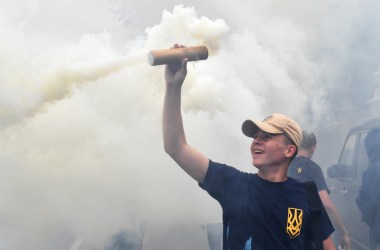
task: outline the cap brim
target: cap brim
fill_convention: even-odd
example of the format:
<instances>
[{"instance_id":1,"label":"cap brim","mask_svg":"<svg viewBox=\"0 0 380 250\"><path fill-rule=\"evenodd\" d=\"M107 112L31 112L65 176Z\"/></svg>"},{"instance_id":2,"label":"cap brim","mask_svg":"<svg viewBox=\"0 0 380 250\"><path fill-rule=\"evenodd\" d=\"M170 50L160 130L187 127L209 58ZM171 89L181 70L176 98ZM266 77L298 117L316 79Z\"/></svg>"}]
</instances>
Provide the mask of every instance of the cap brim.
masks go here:
<instances>
[{"instance_id":1,"label":"cap brim","mask_svg":"<svg viewBox=\"0 0 380 250\"><path fill-rule=\"evenodd\" d=\"M242 130L243 134L247 136L252 138L257 133L258 129L259 129L265 132L273 134L283 134L284 132L267 123L263 122L255 122L251 120L247 120L243 122L242 126Z\"/></svg>"}]
</instances>

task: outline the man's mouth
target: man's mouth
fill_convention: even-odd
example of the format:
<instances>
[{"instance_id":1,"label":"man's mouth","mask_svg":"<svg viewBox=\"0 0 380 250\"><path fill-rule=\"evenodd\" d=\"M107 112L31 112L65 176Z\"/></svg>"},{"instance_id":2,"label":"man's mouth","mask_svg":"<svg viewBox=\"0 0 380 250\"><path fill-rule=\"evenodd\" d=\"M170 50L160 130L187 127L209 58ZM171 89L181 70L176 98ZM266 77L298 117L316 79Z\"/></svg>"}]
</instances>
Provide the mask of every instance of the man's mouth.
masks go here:
<instances>
[{"instance_id":1,"label":"man's mouth","mask_svg":"<svg viewBox=\"0 0 380 250\"><path fill-rule=\"evenodd\" d=\"M258 149L256 149L252 152L255 154L263 154L264 152L265 151Z\"/></svg>"}]
</instances>

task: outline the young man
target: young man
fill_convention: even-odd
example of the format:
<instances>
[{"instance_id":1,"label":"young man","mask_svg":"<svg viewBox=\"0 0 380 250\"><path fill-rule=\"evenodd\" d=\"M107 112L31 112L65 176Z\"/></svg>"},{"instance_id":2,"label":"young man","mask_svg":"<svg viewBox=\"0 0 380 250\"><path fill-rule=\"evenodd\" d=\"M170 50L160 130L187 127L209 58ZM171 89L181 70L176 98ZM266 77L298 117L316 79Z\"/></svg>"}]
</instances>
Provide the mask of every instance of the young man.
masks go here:
<instances>
[{"instance_id":1,"label":"young man","mask_svg":"<svg viewBox=\"0 0 380 250\"><path fill-rule=\"evenodd\" d=\"M288 176L293 178L301 182L314 181L316 184L320 198L330 218L340 234L341 238L340 244L342 248L346 250L350 250L351 248L350 238L347 230L344 225L342 220L334 204L330 198L328 188L326 184L322 170L318 164L311 160L316 148L317 141L314 133L309 133L303 130L302 135L302 142L297 156L292 162L289 168L288 172Z\"/></svg>"},{"instance_id":2,"label":"young man","mask_svg":"<svg viewBox=\"0 0 380 250\"><path fill-rule=\"evenodd\" d=\"M232 167L214 162L187 143L184 131L181 112L181 88L187 73L187 58L180 63L167 65L165 69L166 90L165 94L163 116L163 133L165 150L178 164L185 171L198 182L200 186L219 202L223 210L223 250L242 250L258 249L262 250L301 249L312 249L306 245L311 236L310 211L305 190L301 182L287 178L287 170L292 158L296 155L297 148L301 140L301 130L296 122L281 114L275 114L262 122L244 121L242 128L244 134L254 139L251 146L252 161L253 165L258 168L258 174L243 173ZM321 215L321 231L324 249L335 249L330 235L334 230L324 210Z\"/></svg>"},{"instance_id":3,"label":"young man","mask_svg":"<svg viewBox=\"0 0 380 250\"><path fill-rule=\"evenodd\" d=\"M363 175L361 187L356 202L359 209L361 211L362 219L369 227L369 238L371 250L380 250L380 191L379 187L380 179L380 128L375 128L370 130L365 139L364 142L366 150L369 160L369 165Z\"/></svg>"}]
</instances>

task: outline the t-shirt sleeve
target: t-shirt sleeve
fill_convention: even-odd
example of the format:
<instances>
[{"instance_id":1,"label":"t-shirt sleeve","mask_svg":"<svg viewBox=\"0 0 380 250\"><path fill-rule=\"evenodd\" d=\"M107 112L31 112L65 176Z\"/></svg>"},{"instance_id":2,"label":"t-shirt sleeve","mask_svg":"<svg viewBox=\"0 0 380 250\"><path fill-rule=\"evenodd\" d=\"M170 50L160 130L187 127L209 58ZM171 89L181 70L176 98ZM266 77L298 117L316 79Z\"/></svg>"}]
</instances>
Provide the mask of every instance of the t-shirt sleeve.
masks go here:
<instances>
[{"instance_id":1,"label":"t-shirt sleeve","mask_svg":"<svg viewBox=\"0 0 380 250\"><path fill-rule=\"evenodd\" d=\"M325 209L322 204L321 216L321 220L322 236L322 240L326 240L334 231L335 230L329 218Z\"/></svg>"},{"instance_id":2,"label":"t-shirt sleeve","mask_svg":"<svg viewBox=\"0 0 380 250\"><path fill-rule=\"evenodd\" d=\"M313 179L316 184L318 191L326 190L329 194L330 192L327 186L322 170L316 163L314 163L312 177L313 175Z\"/></svg>"},{"instance_id":3,"label":"t-shirt sleeve","mask_svg":"<svg viewBox=\"0 0 380 250\"><path fill-rule=\"evenodd\" d=\"M227 165L214 162L209 159L209 164L207 173L203 183L199 183L200 187L208 192L213 198L222 203L222 199L225 191L227 189L231 182L230 180L240 172L236 169Z\"/></svg>"}]
</instances>

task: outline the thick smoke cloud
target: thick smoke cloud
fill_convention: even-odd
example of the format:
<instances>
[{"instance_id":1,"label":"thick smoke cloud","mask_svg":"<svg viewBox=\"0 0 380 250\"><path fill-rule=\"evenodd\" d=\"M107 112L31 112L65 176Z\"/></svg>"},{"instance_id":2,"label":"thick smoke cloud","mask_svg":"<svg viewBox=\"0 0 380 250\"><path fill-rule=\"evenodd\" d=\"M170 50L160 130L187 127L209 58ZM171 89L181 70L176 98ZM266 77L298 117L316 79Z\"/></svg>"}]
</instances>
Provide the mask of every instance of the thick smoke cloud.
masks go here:
<instances>
[{"instance_id":1,"label":"thick smoke cloud","mask_svg":"<svg viewBox=\"0 0 380 250\"><path fill-rule=\"evenodd\" d=\"M202 224L222 220L218 205L163 152L161 133L161 112L164 87L163 66L151 67L145 57L150 50L168 48L177 42L188 46L205 44L211 51L209 60L188 64L189 71L183 92L183 104L185 127L190 143L213 159L235 165L245 171L255 171L250 162L249 147L250 141L239 132L242 121L249 117L261 119L273 112L281 112L294 117L305 127L316 128L344 109L359 111L366 106L378 84L375 73L379 70L379 32L377 28L379 5L374 1L332 1L328 3L293 1L285 3L277 0L248 2L244 1L210 2L193 1L185 7L169 0L164 3L141 1L49 1L45 0L15 1L1 0L0 5L0 130L0 182L3 186L0 190L0 249L12 249L103 249L105 242L124 230L137 230L144 225L144 249L207 249L207 239Z\"/></svg>"}]
</instances>

